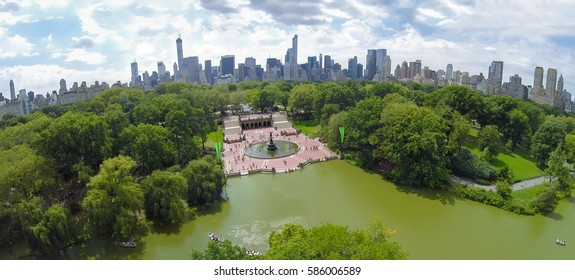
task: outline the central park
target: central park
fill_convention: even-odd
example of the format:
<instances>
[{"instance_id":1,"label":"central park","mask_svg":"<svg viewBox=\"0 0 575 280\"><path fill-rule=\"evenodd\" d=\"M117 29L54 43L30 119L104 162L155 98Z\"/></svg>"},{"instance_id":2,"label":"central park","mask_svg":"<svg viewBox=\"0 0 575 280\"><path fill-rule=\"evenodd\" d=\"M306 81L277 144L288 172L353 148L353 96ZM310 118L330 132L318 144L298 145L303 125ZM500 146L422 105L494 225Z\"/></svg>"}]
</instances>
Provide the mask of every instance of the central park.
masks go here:
<instances>
[{"instance_id":1,"label":"central park","mask_svg":"<svg viewBox=\"0 0 575 280\"><path fill-rule=\"evenodd\" d=\"M570 243L575 222L575 204L571 195L575 142L575 119L571 113L559 112L549 106L500 95L488 96L461 86L439 88L418 84L347 82L341 83L267 83L247 82L209 87L180 83L167 83L150 92L134 89L113 88L90 100L69 105L45 107L25 117L5 116L0 123L0 209L2 259L67 259L571 259L575 248L554 243L559 238Z\"/></svg>"}]
</instances>

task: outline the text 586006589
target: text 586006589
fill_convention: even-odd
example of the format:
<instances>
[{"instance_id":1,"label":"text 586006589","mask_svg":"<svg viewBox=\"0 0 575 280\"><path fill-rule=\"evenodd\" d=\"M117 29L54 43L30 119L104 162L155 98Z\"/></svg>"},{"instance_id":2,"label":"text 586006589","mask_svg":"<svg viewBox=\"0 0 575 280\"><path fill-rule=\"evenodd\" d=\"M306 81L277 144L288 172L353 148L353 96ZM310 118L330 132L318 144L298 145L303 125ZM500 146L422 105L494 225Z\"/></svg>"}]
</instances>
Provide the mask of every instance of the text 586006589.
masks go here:
<instances>
[{"instance_id":1,"label":"text 586006589","mask_svg":"<svg viewBox=\"0 0 575 280\"><path fill-rule=\"evenodd\" d=\"M307 275L319 276L324 275L359 275L361 271L361 267L308 267L307 270Z\"/></svg>"}]
</instances>

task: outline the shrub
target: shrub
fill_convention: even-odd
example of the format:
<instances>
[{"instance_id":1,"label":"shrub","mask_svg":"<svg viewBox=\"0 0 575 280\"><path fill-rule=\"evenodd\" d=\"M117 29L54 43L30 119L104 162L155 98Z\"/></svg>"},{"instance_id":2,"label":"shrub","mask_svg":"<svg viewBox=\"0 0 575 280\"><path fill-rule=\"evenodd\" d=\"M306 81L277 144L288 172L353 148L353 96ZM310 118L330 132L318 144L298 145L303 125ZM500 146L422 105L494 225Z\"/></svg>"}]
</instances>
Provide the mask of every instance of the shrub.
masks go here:
<instances>
[{"instance_id":1,"label":"shrub","mask_svg":"<svg viewBox=\"0 0 575 280\"><path fill-rule=\"evenodd\" d=\"M456 175L473 179L480 179L488 181L493 181L496 177L496 171L490 164L486 162L481 160L468 149L463 148L457 155L452 158L451 165L451 169Z\"/></svg>"}]
</instances>

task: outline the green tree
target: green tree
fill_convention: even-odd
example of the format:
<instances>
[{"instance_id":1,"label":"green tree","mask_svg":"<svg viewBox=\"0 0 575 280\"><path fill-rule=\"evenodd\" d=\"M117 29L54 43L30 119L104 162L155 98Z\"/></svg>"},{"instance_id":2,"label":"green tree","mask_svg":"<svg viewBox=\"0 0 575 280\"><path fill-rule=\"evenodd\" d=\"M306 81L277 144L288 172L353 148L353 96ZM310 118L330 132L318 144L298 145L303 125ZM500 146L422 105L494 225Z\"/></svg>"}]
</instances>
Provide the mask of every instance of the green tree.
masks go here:
<instances>
[{"instance_id":1,"label":"green tree","mask_svg":"<svg viewBox=\"0 0 575 280\"><path fill-rule=\"evenodd\" d=\"M573 164L575 163L575 135L571 134L566 134L565 137L564 142L564 146L566 159L568 163Z\"/></svg>"},{"instance_id":2,"label":"green tree","mask_svg":"<svg viewBox=\"0 0 575 280\"><path fill-rule=\"evenodd\" d=\"M195 260L244 260L250 258L246 252L246 249L237 245L233 245L229 240L225 240L219 243L213 242L209 242L206 249L202 252L195 249L193 249L191 258Z\"/></svg>"},{"instance_id":3,"label":"green tree","mask_svg":"<svg viewBox=\"0 0 575 280\"><path fill-rule=\"evenodd\" d=\"M118 155L120 151L122 144L120 140L120 135L124 129L128 127L130 124L129 114L123 112L119 104L110 104L104 114L104 118L110 130L109 134L112 142L111 147L111 155Z\"/></svg>"},{"instance_id":4,"label":"green tree","mask_svg":"<svg viewBox=\"0 0 575 280\"><path fill-rule=\"evenodd\" d=\"M556 121L547 121L541 125L537 131L533 136L531 142L531 148L533 156L537 162L540 167L545 166L550 156L551 152L553 152L565 138L566 133L565 130L565 126L563 123Z\"/></svg>"},{"instance_id":5,"label":"green tree","mask_svg":"<svg viewBox=\"0 0 575 280\"><path fill-rule=\"evenodd\" d=\"M339 128L345 126L345 121L349 113L345 112L340 112L335 114L331 116L328 124L326 128L326 139L329 146L335 148L339 149L341 141L340 136Z\"/></svg>"},{"instance_id":6,"label":"green tree","mask_svg":"<svg viewBox=\"0 0 575 280\"><path fill-rule=\"evenodd\" d=\"M87 216L87 224L90 231L95 234L110 233L115 237L127 238L133 235L137 229L138 218L143 209L144 201L144 194L140 186L136 184L130 172L135 168L136 162L130 158L125 156L120 156L108 159L101 164L99 173L91 179L87 185L88 191L82 203Z\"/></svg>"},{"instance_id":7,"label":"green tree","mask_svg":"<svg viewBox=\"0 0 575 280\"><path fill-rule=\"evenodd\" d=\"M271 233L269 240L269 250L266 255L266 259L279 260L348 260L356 259L367 260L388 260L405 259L407 255L397 243L389 240L394 232L388 230L380 223L372 223L369 230L360 230L350 231L347 227L330 224L327 224L312 228L306 229L299 225L289 224L285 225L282 231L278 233Z\"/></svg>"},{"instance_id":8,"label":"green tree","mask_svg":"<svg viewBox=\"0 0 575 280\"><path fill-rule=\"evenodd\" d=\"M500 138L499 132L497 126L493 125L488 125L483 127L478 133L478 139L479 149L482 151L486 151L488 157L493 158L497 156L499 152Z\"/></svg>"},{"instance_id":9,"label":"green tree","mask_svg":"<svg viewBox=\"0 0 575 280\"><path fill-rule=\"evenodd\" d=\"M499 195L503 198L505 199L509 199L511 198L511 194L513 190L511 186L508 182L504 181L498 181L496 185L496 190Z\"/></svg>"},{"instance_id":10,"label":"green tree","mask_svg":"<svg viewBox=\"0 0 575 280\"><path fill-rule=\"evenodd\" d=\"M296 85L290 92L288 100L288 104L292 113L310 113L313 109L313 102L316 97L317 93L317 86L313 84L304 84L302 85Z\"/></svg>"},{"instance_id":11,"label":"green tree","mask_svg":"<svg viewBox=\"0 0 575 280\"><path fill-rule=\"evenodd\" d=\"M36 112L28 116L25 123L17 122L14 126L9 126L0 131L0 150L6 150L16 145L24 144L31 145L38 134L48 126L52 120L41 112ZM14 120L18 120L15 117Z\"/></svg>"},{"instance_id":12,"label":"green tree","mask_svg":"<svg viewBox=\"0 0 575 280\"><path fill-rule=\"evenodd\" d=\"M390 161L395 165L389 174L393 180L402 184L435 188L444 188L450 176L447 167L448 163L446 155L447 149L447 138L446 134L447 128L442 118L427 108L422 108L412 104L390 104L382 114L381 120L382 126L375 134L370 135L369 142L375 147L373 154L376 159Z\"/></svg>"},{"instance_id":13,"label":"green tree","mask_svg":"<svg viewBox=\"0 0 575 280\"><path fill-rule=\"evenodd\" d=\"M185 221L187 208L185 202L186 192L188 187L185 178L180 174L176 174L169 172L156 170L147 178L141 182L141 186L144 192L144 208L147 217L158 220L162 223L180 223Z\"/></svg>"},{"instance_id":14,"label":"green tree","mask_svg":"<svg viewBox=\"0 0 575 280\"><path fill-rule=\"evenodd\" d=\"M92 114L79 113L73 112L67 112L53 122L35 139L34 144L38 152L43 153L54 159L58 169L66 175L69 175L72 171L72 166L77 163L83 162L95 170L101 162L111 154L111 141L109 127L103 118Z\"/></svg>"},{"instance_id":15,"label":"green tree","mask_svg":"<svg viewBox=\"0 0 575 280\"><path fill-rule=\"evenodd\" d=\"M354 107L349 110L346 118L345 119L346 135L346 145L358 150L368 150L370 146L368 141L369 135L373 134L380 126L380 114L384 107L383 100L379 97L375 96L359 101Z\"/></svg>"},{"instance_id":16,"label":"green tree","mask_svg":"<svg viewBox=\"0 0 575 280\"><path fill-rule=\"evenodd\" d=\"M543 189L533 201L535 208L538 212L545 214L550 213L554 211L557 205L557 197L555 188L549 183L545 183Z\"/></svg>"},{"instance_id":17,"label":"green tree","mask_svg":"<svg viewBox=\"0 0 575 280\"><path fill-rule=\"evenodd\" d=\"M551 154L547 163L547 167L544 172L547 175L558 179L558 190L570 193L570 185L569 183L571 175L571 170L570 166L566 164L566 157L564 149L561 143Z\"/></svg>"},{"instance_id":18,"label":"green tree","mask_svg":"<svg viewBox=\"0 0 575 280\"><path fill-rule=\"evenodd\" d=\"M191 205L195 205L208 204L219 199L226 182L222 166L214 156L206 156L200 159L190 161L186 167L182 172L188 183L188 203Z\"/></svg>"},{"instance_id":19,"label":"green tree","mask_svg":"<svg viewBox=\"0 0 575 280\"><path fill-rule=\"evenodd\" d=\"M509 114L508 120L509 121L503 130L503 134L505 138L509 139L511 142L511 150L514 151L516 145L520 143L522 138L526 135L528 135L531 133L530 128L528 116L519 109L513 109Z\"/></svg>"},{"instance_id":20,"label":"green tree","mask_svg":"<svg viewBox=\"0 0 575 280\"><path fill-rule=\"evenodd\" d=\"M180 99L173 103L171 109L166 116L166 127L170 132L173 143L174 142L177 152L179 163L182 165L190 160L199 156L201 152L201 140L203 135L207 135L207 131L205 119L203 117L205 112L202 109L194 108L188 100Z\"/></svg>"},{"instance_id":21,"label":"green tree","mask_svg":"<svg viewBox=\"0 0 575 280\"><path fill-rule=\"evenodd\" d=\"M39 249L43 254L52 255L58 247L70 239L72 234L71 230L70 215L66 208L59 204L54 204L45 211L42 208L41 202L37 197L29 200L24 200L16 206L22 230L25 237L33 248Z\"/></svg>"},{"instance_id":22,"label":"green tree","mask_svg":"<svg viewBox=\"0 0 575 280\"><path fill-rule=\"evenodd\" d=\"M57 176L51 161L39 155L27 145L17 145L6 151L0 151L0 201L4 201L13 204L17 203L23 199L28 200L35 196L51 194L57 185Z\"/></svg>"},{"instance_id":23,"label":"green tree","mask_svg":"<svg viewBox=\"0 0 575 280\"><path fill-rule=\"evenodd\" d=\"M123 154L127 155L134 159L143 169L144 171L149 172L156 169L160 169L168 167L174 164L176 160L176 151L173 142L170 141L170 132L165 128L158 126L147 124L140 124L137 126L131 126L125 129L121 135L122 142L124 143Z\"/></svg>"},{"instance_id":24,"label":"green tree","mask_svg":"<svg viewBox=\"0 0 575 280\"><path fill-rule=\"evenodd\" d=\"M247 103L247 95L245 91L241 90L239 91L235 91L231 93L229 99L233 109L237 114L242 108L241 105Z\"/></svg>"},{"instance_id":25,"label":"green tree","mask_svg":"<svg viewBox=\"0 0 575 280\"><path fill-rule=\"evenodd\" d=\"M456 111L452 113L451 122L448 126L449 126L448 136L449 144L452 148L454 150L458 152L460 151L468 136L471 126L468 120L462 116L459 112Z\"/></svg>"},{"instance_id":26,"label":"green tree","mask_svg":"<svg viewBox=\"0 0 575 280\"><path fill-rule=\"evenodd\" d=\"M408 90L406 87L400 84L396 83L388 82L384 82L386 83L376 83L367 88L367 91L368 95L383 98L388 94L394 93L401 94L407 92Z\"/></svg>"}]
</instances>

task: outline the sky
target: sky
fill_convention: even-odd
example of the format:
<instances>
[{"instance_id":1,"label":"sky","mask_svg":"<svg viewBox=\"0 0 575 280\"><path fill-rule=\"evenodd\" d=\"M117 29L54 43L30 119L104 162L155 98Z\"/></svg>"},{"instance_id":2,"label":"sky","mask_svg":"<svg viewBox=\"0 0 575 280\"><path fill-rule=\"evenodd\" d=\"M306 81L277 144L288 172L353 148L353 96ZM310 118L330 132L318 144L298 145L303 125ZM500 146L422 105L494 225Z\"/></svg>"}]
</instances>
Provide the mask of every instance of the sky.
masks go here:
<instances>
[{"instance_id":1,"label":"sky","mask_svg":"<svg viewBox=\"0 0 575 280\"><path fill-rule=\"evenodd\" d=\"M166 1L150 0L132 1L128 0L78 1L67 0L13 1L0 0L0 92L9 98L9 80L14 79L16 91L23 89L41 94L58 89L60 79L65 78L69 87L75 82L86 81L89 86L96 81L110 83L130 81L130 62L137 61L140 73L157 71L157 61L163 61L170 72L176 59L176 39L180 36L183 41L184 57L198 55L200 62L210 59L213 66L219 65L220 56L232 54L236 57L236 68L247 57L253 57L265 68L265 59L272 57L283 60L293 36L299 35L298 62L303 63L310 56L329 55L346 69L348 59L357 56L359 62L365 65L367 50L384 48L391 57L392 70L403 61L421 60L423 65L435 70L444 69L448 63L453 64L454 69L487 76L491 61L504 61L503 81L508 81L510 75L519 74L523 79L523 84L532 85L535 67L554 68L564 77L566 90L575 93L575 21L572 17L575 1L526 0L493 1L457 0L173 0Z\"/></svg>"}]
</instances>

